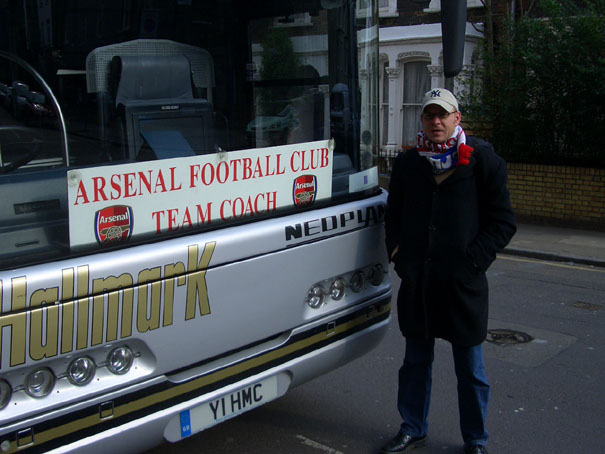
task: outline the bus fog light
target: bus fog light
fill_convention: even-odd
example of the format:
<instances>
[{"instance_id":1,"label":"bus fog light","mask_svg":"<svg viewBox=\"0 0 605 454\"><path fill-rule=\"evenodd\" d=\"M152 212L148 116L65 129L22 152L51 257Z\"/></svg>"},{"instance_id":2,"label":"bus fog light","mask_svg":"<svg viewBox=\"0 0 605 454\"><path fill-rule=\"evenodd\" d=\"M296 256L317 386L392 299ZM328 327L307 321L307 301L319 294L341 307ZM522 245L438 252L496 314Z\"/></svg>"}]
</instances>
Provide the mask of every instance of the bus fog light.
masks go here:
<instances>
[{"instance_id":1,"label":"bus fog light","mask_svg":"<svg viewBox=\"0 0 605 454\"><path fill-rule=\"evenodd\" d=\"M33 397L38 398L44 397L52 391L55 382L55 378L51 370L47 368L41 368L31 372L26 376L24 384L26 393Z\"/></svg>"},{"instance_id":2,"label":"bus fog light","mask_svg":"<svg viewBox=\"0 0 605 454\"><path fill-rule=\"evenodd\" d=\"M75 385L80 386L85 385L91 381L95 374L96 368L94 362L90 358L86 357L80 357L71 362L68 369L68 374L67 374L69 382Z\"/></svg>"},{"instance_id":3,"label":"bus fog light","mask_svg":"<svg viewBox=\"0 0 605 454\"><path fill-rule=\"evenodd\" d=\"M309 291L306 298L307 303L311 308L316 309L320 307L324 304L325 296L325 292L324 288L320 285L316 285L311 289Z\"/></svg>"},{"instance_id":4,"label":"bus fog light","mask_svg":"<svg viewBox=\"0 0 605 454\"><path fill-rule=\"evenodd\" d=\"M381 264L377 264L373 266L372 266L369 271L369 279L370 283L374 286L378 286L379 285L383 282L384 278L384 269Z\"/></svg>"},{"instance_id":5,"label":"bus fog light","mask_svg":"<svg viewBox=\"0 0 605 454\"><path fill-rule=\"evenodd\" d=\"M12 389L10 385L6 380L2 379L0 379L0 409L1 409L5 408L8 404L11 398L12 394Z\"/></svg>"},{"instance_id":6,"label":"bus fog light","mask_svg":"<svg viewBox=\"0 0 605 454\"><path fill-rule=\"evenodd\" d=\"M342 299L345 293L346 286L346 282L341 278L338 278L331 284L329 292L330 296L333 300L338 300Z\"/></svg>"},{"instance_id":7,"label":"bus fog light","mask_svg":"<svg viewBox=\"0 0 605 454\"><path fill-rule=\"evenodd\" d=\"M356 271L351 277L349 284L350 288L356 293L361 291L364 285L365 281L365 277L362 271Z\"/></svg>"},{"instance_id":8,"label":"bus fog light","mask_svg":"<svg viewBox=\"0 0 605 454\"><path fill-rule=\"evenodd\" d=\"M107 360L108 364L108 368L111 372L115 374L120 375L127 373L131 367L133 363L134 359L134 355L130 349L126 346L122 346L114 349L109 353Z\"/></svg>"}]
</instances>

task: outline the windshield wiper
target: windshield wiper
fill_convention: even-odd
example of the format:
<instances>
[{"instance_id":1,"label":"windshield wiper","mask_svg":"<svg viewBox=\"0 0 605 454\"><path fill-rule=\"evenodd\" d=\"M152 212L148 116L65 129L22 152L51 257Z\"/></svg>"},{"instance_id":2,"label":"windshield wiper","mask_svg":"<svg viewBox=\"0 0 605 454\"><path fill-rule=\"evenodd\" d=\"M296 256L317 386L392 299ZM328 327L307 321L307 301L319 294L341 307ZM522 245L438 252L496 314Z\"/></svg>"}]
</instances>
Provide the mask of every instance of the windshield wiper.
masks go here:
<instances>
[{"instance_id":1,"label":"windshield wiper","mask_svg":"<svg viewBox=\"0 0 605 454\"><path fill-rule=\"evenodd\" d=\"M25 165L32 161L36 156L36 152L30 152L25 154L19 158L5 165L0 167L0 174L9 173Z\"/></svg>"}]
</instances>

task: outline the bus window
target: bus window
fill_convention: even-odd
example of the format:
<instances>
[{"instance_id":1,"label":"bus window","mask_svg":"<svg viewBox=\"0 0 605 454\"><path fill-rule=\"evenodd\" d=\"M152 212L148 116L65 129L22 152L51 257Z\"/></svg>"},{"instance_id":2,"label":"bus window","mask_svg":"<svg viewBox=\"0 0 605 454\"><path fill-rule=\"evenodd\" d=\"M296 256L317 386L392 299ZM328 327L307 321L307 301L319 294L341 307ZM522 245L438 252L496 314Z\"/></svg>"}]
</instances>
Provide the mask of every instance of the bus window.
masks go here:
<instances>
[{"instance_id":1,"label":"bus window","mask_svg":"<svg viewBox=\"0 0 605 454\"><path fill-rule=\"evenodd\" d=\"M361 17L349 2L273 2L232 2L211 5L203 2L163 2L150 8L137 2L125 6L117 1L92 7L76 2L25 2L26 8L10 5L4 15L0 43L0 184L8 195L0 203L0 237L3 241L0 263L9 267L98 249L122 247L193 231L217 228L227 223L246 222L307 207L290 194L295 175L319 169L324 171L312 196L314 204L331 204L378 188L375 166L376 122L368 100L376 90L375 65L376 27L372 17ZM255 203L226 201L220 197L227 182L242 183L246 178L264 190L253 193ZM131 214L138 222L104 224L98 220ZM268 181L271 173L283 173L290 167L289 182ZM201 205L195 191L202 187L211 194ZM264 168L260 163L260 150L271 149L264 157ZM157 205L168 207L164 210L140 209ZM131 207L107 211L107 206ZM109 237L101 232L114 227Z\"/></svg>"}]
</instances>

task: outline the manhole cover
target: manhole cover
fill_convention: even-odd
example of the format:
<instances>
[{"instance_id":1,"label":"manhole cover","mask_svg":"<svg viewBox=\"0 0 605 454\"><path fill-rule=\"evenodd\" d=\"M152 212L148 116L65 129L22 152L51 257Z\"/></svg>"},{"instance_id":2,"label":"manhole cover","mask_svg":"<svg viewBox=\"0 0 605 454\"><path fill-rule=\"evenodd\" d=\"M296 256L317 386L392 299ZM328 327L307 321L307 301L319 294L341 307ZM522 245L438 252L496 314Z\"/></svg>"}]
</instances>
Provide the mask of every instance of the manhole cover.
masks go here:
<instances>
[{"instance_id":1,"label":"manhole cover","mask_svg":"<svg viewBox=\"0 0 605 454\"><path fill-rule=\"evenodd\" d=\"M507 329L489 329L486 340L491 343L499 345L511 345L515 344L526 343L532 341L533 337L526 333L518 331Z\"/></svg>"}]
</instances>

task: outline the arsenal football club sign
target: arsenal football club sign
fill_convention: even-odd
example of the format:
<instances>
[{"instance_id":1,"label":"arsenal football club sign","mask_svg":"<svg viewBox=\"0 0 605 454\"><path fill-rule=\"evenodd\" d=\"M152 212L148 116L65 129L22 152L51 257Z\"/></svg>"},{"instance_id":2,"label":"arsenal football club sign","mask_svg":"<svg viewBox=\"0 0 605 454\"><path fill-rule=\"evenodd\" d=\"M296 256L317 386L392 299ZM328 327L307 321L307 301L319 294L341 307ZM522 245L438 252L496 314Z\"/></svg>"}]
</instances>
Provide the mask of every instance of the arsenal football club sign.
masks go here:
<instances>
[{"instance_id":1,"label":"arsenal football club sign","mask_svg":"<svg viewBox=\"0 0 605 454\"><path fill-rule=\"evenodd\" d=\"M68 174L68 188L70 243L73 248L97 243L103 245L126 241L140 235L160 234L225 221L266 214L288 206L303 207L331 196L332 188L333 141L324 140L307 143L179 158L70 170Z\"/></svg>"}]
</instances>

